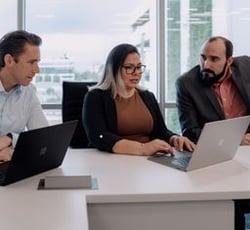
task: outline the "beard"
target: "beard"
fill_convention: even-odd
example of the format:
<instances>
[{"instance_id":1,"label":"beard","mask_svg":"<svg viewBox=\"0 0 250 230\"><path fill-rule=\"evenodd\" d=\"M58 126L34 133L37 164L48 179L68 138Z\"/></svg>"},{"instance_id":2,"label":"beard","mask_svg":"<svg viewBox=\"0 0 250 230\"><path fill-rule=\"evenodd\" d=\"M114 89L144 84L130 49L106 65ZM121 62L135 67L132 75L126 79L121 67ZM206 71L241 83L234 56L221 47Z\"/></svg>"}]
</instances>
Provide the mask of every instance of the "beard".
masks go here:
<instances>
[{"instance_id":1,"label":"beard","mask_svg":"<svg viewBox=\"0 0 250 230\"><path fill-rule=\"evenodd\" d=\"M226 71L227 66L227 62L226 62L223 69L220 73L216 75L214 71L210 69L205 69L201 70L201 77L202 81L205 85L209 86L213 85L213 84L218 82L224 75ZM212 74L213 76L210 75Z\"/></svg>"}]
</instances>

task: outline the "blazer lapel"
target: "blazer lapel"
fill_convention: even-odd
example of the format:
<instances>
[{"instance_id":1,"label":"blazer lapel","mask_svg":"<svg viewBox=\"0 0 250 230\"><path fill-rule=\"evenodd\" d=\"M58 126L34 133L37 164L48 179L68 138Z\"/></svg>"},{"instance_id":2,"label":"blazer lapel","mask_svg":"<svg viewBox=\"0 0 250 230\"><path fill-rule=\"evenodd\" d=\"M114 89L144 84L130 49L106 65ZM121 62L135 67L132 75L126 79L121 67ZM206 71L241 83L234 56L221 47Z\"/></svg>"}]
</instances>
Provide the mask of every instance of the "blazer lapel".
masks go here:
<instances>
[{"instance_id":1,"label":"blazer lapel","mask_svg":"<svg viewBox=\"0 0 250 230\"><path fill-rule=\"evenodd\" d=\"M249 105L249 96L247 91L246 93L246 88L248 88L247 86L247 82L243 82L243 80L240 76L242 75L237 75L233 73L232 76L233 81L237 88L239 93L242 97L246 105L248 107L247 105ZM243 87L244 86L246 87Z\"/></svg>"},{"instance_id":2,"label":"blazer lapel","mask_svg":"<svg viewBox=\"0 0 250 230\"><path fill-rule=\"evenodd\" d=\"M117 116L115 107L115 103L112 97L111 90L103 90L102 97L103 95L103 102L107 119L108 126L109 126L112 131L113 132L117 133L118 132L117 121Z\"/></svg>"},{"instance_id":3,"label":"blazer lapel","mask_svg":"<svg viewBox=\"0 0 250 230\"><path fill-rule=\"evenodd\" d=\"M211 104L214 108L214 112L218 115L220 119L225 119L224 113L220 105L215 93L213 89L209 88L204 88L205 92L205 93L207 96Z\"/></svg>"}]
</instances>

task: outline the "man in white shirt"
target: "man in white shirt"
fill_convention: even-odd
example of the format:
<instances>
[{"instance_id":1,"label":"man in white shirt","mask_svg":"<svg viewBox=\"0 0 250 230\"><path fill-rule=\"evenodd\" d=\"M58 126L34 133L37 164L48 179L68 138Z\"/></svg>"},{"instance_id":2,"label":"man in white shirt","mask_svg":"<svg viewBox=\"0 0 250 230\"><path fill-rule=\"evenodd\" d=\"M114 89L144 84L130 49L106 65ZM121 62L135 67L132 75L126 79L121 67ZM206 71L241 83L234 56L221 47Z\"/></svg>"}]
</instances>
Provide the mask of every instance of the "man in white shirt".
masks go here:
<instances>
[{"instance_id":1,"label":"man in white shirt","mask_svg":"<svg viewBox=\"0 0 250 230\"><path fill-rule=\"evenodd\" d=\"M7 136L11 138L9 133L18 134L28 128L28 130L48 126L48 122L44 114L35 89L34 85L30 84L35 74L39 72L38 62L40 61L40 51L39 46L41 45L42 41L40 37L34 34L22 30L18 30L9 33L3 36L0 41L0 137ZM0 160L5 160L0 153ZM11 153L7 158L11 159ZM3 151L4 147L0 152ZM1 138L0 143L1 145Z\"/></svg>"}]
</instances>

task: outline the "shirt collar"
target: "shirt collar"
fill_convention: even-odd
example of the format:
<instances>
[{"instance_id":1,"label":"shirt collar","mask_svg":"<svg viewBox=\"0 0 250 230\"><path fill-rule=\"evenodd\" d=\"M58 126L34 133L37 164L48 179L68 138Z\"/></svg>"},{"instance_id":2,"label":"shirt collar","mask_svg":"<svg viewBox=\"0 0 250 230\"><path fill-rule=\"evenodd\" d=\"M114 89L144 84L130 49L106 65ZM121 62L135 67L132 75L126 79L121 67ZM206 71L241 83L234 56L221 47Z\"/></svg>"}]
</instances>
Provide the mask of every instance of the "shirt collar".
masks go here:
<instances>
[{"instance_id":1,"label":"shirt collar","mask_svg":"<svg viewBox=\"0 0 250 230\"><path fill-rule=\"evenodd\" d=\"M12 92L15 91L15 92L20 94L22 92L23 88L21 85L19 85L13 88L10 92L6 92L2 84L1 79L0 81L0 92L2 93L6 93L7 94Z\"/></svg>"},{"instance_id":2,"label":"shirt collar","mask_svg":"<svg viewBox=\"0 0 250 230\"><path fill-rule=\"evenodd\" d=\"M232 72L231 68L228 68L227 73L226 71L225 75L220 81L213 84L215 88L216 87L217 87L221 85L224 81L229 80L232 78Z\"/></svg>"}]
</instances>

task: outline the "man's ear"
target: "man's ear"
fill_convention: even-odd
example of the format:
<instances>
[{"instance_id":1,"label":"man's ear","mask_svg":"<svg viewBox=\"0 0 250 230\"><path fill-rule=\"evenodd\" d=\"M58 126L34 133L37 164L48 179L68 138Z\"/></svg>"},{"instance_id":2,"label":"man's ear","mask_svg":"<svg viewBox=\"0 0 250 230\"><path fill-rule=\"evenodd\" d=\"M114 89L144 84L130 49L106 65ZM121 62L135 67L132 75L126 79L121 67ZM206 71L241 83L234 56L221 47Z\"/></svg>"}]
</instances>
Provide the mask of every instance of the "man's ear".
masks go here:
<instances>
[{"instance_id":1,"label":"man's ear","mask_svg":"<svg viewBox=\"0 0 250 230\"><path fill-rule=\"evenodd\" d=\"M227 60L228 64L231 65L232 64L234 60L233 56L230 56Z\"/></svg>"},{"instance_id":2,"label":"man's ear","mask_svg":"<svg viewBox=\"0 0 250 230\"><path fill-rule=\"evenodd\" d=\"M7 53L4 57L4 59L5 65L9 65L12 64L13 61L15 61L12 55L8 54Z\"/></svg>"}]
</instances>

